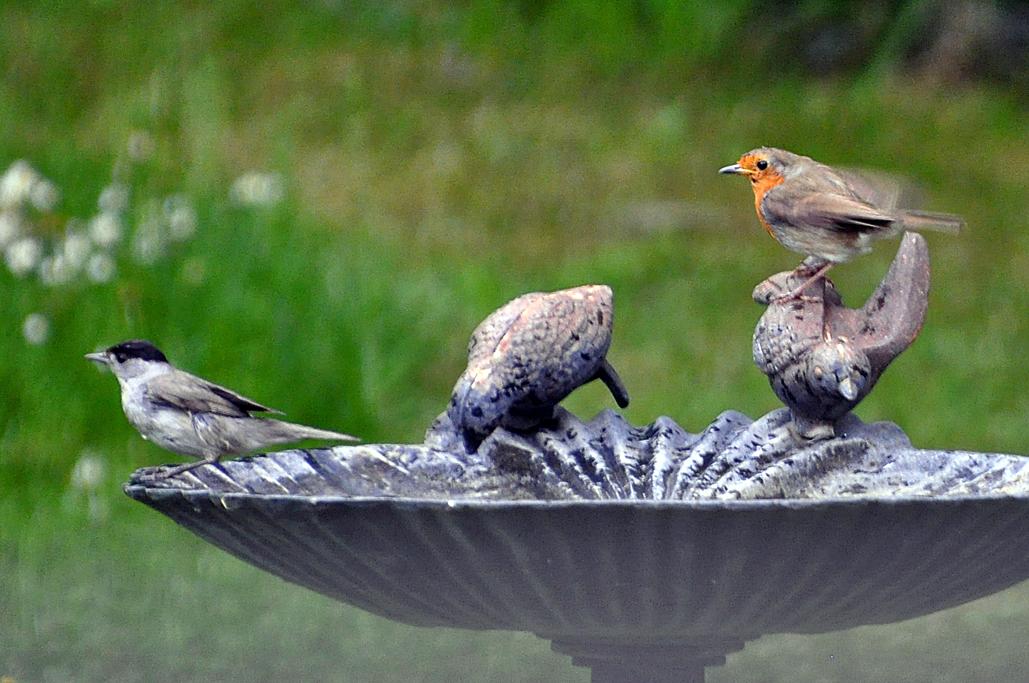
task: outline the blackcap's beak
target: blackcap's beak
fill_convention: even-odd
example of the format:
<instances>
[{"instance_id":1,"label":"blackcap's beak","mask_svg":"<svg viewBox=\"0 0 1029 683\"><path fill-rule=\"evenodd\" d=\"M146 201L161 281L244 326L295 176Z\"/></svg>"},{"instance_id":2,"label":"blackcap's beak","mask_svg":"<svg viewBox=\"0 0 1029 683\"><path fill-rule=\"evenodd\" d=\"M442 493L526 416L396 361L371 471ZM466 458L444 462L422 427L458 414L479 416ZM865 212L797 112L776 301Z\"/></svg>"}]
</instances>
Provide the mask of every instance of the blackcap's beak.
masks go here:
<instances>
[{"instance_id":1,"label":"blackcap's beak","mask_svg":"<svg viewBox=\"0 0 1029 683\"><path fill-rule=\"evenodd\" d=\"M751 173L742 167L738 163L726 166L719 169L719 174L739 174L748 175Z\"/></svg>"},{"instance_id":2,"label":"blackcap's beak","mask_svg":"<svg viewBox=\"0 0 1029 683\"><path fill-rule=\"evenodd\" d=\"M84 358L100 365L106 366L109 365L109 358L106 352L96 352L92 353L85 354Z\"/></svg>"}]
</instances>

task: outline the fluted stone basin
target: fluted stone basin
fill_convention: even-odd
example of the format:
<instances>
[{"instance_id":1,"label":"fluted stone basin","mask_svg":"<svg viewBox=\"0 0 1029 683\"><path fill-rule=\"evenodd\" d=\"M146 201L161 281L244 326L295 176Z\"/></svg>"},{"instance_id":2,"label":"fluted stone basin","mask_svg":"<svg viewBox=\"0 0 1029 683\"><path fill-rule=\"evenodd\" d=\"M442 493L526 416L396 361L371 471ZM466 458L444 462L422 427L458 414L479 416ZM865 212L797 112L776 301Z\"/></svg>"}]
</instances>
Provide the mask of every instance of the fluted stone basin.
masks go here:
<instances>
[{"instance_id":1,"label":"fluted stone basin","mask_svg":"<svg viewBox=\"0 0 1029 683\"><path fill-rule=\"evenodd\" d=\"M280 452L203 468L157 482L140 470L126 488L127 493L232 554L285 579L391 619L414 625L529 631L554 641L554 648L593 668L595 681L702 680L704 669L763 633L814 633L913 618L987 595L1029 577L1029 460L1017 456L916 450L893 425L863 425L851 416L844 425L845 438L799 445L787 431L788 413L779 410L755 422L728 412L697 436L664 418L636 429L610 411L585 424L562 410L557 423L528 435L497 430L472 454L457 450L446 424L437 424L424 446L378 445Z\"/></svg>"}]
</instances>

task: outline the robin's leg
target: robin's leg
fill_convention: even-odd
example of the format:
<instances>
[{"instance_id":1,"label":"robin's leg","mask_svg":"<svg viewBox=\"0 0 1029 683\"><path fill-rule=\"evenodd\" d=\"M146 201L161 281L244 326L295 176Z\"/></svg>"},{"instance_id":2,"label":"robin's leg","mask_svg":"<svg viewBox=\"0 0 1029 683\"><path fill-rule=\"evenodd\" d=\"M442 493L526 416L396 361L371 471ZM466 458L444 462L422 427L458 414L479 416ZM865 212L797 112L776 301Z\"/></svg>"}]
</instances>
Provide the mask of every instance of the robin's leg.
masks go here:
<instances>
[{"instance_id":1,"label":"robin's leg","mask_svg":"<svg viewBox=\"0 0 1029 683\"><path fill-rule=\"evenodd\" d=\"M775 299L775 303L783 303L794 300L802 300L806 298L802 296L804 290L809 286L823 277L834 264L833 262L826 262L810 277L799 286L787 293L780 296Z\"/></svg>"}]
</instances>

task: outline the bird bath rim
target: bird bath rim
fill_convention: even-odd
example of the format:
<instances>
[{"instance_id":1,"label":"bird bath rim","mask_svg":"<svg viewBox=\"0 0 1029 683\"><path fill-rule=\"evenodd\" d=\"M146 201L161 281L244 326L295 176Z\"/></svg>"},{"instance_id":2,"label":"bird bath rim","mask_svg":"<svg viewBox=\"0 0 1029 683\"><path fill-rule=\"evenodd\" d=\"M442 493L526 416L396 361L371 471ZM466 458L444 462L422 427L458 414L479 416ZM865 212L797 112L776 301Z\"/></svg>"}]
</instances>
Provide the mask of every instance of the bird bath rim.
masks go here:
<instances>
[{"instance_id":1,"label":"bird bath rim","mask_svg":"<svg viewBox=\"0 0 1029 683\"><path fill-rule=\"evenodd\" d=\"M213 489L189 488L160 486L154 487L139 483L126 483L123 488L126 494L137 501L146 498L157 500L178 496L186 498L217 498L221 500L244 501L254 500L312 505L345 504L359 506L394 503L401 507L434 507L450 509L471 508L486 508L495 510L529 508L554 509L578 507L637 507L661 509L694 508L708 510L724 508L728 510L750 510L758 508L813 509L873 503L896 505L931 503L935 505L998 501L1029 500L1029 492L1021 494L943 495L856 495L843 497L805 498L721 499L690 499L686 500L666 499L559 499L551 500L507 499L438 498L382 495L375 496L275 494L246 492L228 492L220 493Z\"/></svg>"}]
</instances>

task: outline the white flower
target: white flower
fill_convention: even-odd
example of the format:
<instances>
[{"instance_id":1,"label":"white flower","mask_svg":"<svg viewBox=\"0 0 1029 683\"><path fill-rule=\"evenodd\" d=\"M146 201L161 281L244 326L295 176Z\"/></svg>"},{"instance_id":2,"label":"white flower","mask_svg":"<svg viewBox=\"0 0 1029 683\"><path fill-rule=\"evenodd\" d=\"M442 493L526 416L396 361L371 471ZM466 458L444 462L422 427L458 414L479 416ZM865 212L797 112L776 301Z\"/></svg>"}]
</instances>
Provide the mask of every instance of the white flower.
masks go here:
<instances>
[{"instance_id":1,"label":"white flower","mask_svg":"<svg viewBox=\"0 0 1029 683\"><path fill-rule=\"evenodd\" d=\"M21 218L17 211L13 210L0 210L0 249L6 246L21 234L22 224Z\"/></svg>"},{"instance_id":2,"label":"white flower","mask_svg":"<svg viewBox=\"0 0 1029 683\"><path fill-rule=\"evenodd\" d=\"M29 192L29 201L36 209L42 212L52 212L56 207L60 199L60 194L58 189L54 183L47 179L40 177L31 185Z\"/></svg>"},{"instance_id":3,"label":"white flower","mask_svg":"<svg viewBox=\"0 0 1029 683\"><path fill-rule=\"evenodd\" d=\"M70 266L77 270L82 268L89 257L92 248L92 244L88 236L78 231L68 231L60 248L60 253L67 261Z\"/></svg>"},{"instance_id":4,"label":"white flower","mask_svg":"<svg viewBox=\"0 0 1029 683\"><path fill-rule=\"evenodd\" d=\"M39 266L39 274L41 282L47 286L52 286L59 284L54 272L54 264L55 258L52 256L48 256L41 259Z\"/></svg>"},{"instance_id":5,"label":"white flower","mask_svg":"<svg viewBox=\"0 0 1029 683\"><path fill-rule=\"evenodd\" d=\"M116 265L114 259L109 255L103 252L93 253L86 266L86 273L88 278L95 283L105 283L110 281L114 276L116 272Z\"/></svg>"},{"instance_id":6,"label":"white flower","mask_svg":"<svg viewBox=\"0 0 1029 683\"><path fill-rule=\"evenodd\" d=\"M153 264L163 256L165 247L165 239L163 233L161 221L154 212L148 212L148 215L143 218L138 225L134 235L132 245L133 253L137 261L145 265Z\"/></svg>"},{"instance_id":7,"label":"white flower","mask_svg":"<svg viewBox=\"0 0 1029 683\"><path fill-rule=\"evenodd\" d=\"M117 214L110 212L102 212L94 217L90 222L89 227L90 236L95 244L103 248L108 248L114 246L121 239L123 228L121 221Z\"/></svg>"},{"instance_id":8,"label":"white flower","mask_svg":"<svg viewBox=\"0 0 1029 683\"><path fill-rule=\"evenodd\" d=\"M22 329L23 335L26 341L30 344L36 346L42 345L48 340L50 333L50 324L48 318L44 315L40 313L32 313L25 318Z\"/></svg>"},{"instance_id":9,"label":"white flower","mask_svg":"<svg viewBox=\"0 0 1029 683\"><path fill-rule=\"evenodd\" d=\"M0 207L14 207L21 206L29 199L32 187L41 177L38 173L26 160L17 160L11 165L0 179Z\"/></svg>"},{"instance_id":10,"label":"white flower","mask_svg":"<svg viewBox=\"0 0 1029 683\"><path fill-rule=\"evenodd\" d=\"M77 489L89 491L98 488L103 482L106 472L105 462L99 454L91 450L85 449L75 464L71 474L71 486Z\"/></svg>"},{"instance_id":11,"label":"white flower","mask_svg":"<svg viewBox=\"0 0 1029 683\"><path fill-rule=\"evenodd\" d=\"M43 258L39 267L39 273L41 281L48 286L53 286L67 283L73 279L78 269L70 264L67 258L62 254L59 253L54 255Z\"/></svg>"},{"instance_id":12,"label":"white flower","mask_svg":"<svg viewBox=\"0 0 1029 683\"><path fill-rule=\"evenodd\" d=\"M245 206L271 206L282 200L284 196L284 184L281 174L252 171L242 175L234 181L229 194L231 200L238 204Z\"/></svg>"},{"instance_id":13,"label":"white flower","mask_svg":"<svg viewBox=\"0 0 1029 683\"><path fill-rule=\"evenodd\" d=\"M179 241L188 239L195 234L197 226L197 218L195 210L184 195L172 195L165 199L163 207L164 215L169 227L169 235L172 240Z\"/></svg>"},{"instance_id":14,"label":"white flower","mask_svg":"<svg viewBox=\"0 0 1029 683\"><path fill-rule=\"evenodd\" d=\"M123 183L117 182L112 182L111 184L103 188L98 198L98 207L102 214L109 213L115 214L123 212L127 209L129 201L130 193L128 186Z\"/></svg>"},{"instance_id":15,"label":"white flower","mask_svg":"<svg viewBox=\"0 0 1029 683\"><path fill-rule=\"evenodd\" d=\"M74 495L68 499L71 503L82 499L78 496L84 496L88 505L88 515L92 522L96 524L102 523L109 517L110 507L106 497L99 494L107 475L105 460L102 455L91 449L84 449L72 470L70 480L70 492Z\"/></svg>"},{"instance_id":16,"label":"white flower","mask_svg":"<svg viewBox=\"0 0 1029 683\"><path fill-rule=\"evenodd\" d=\"M5 254L5 260L10 271L18 277L22 277L36 268L42 256L43 249L38 239L31 237L21 237L6 247Z\"/></svg>"}]
</instances>

